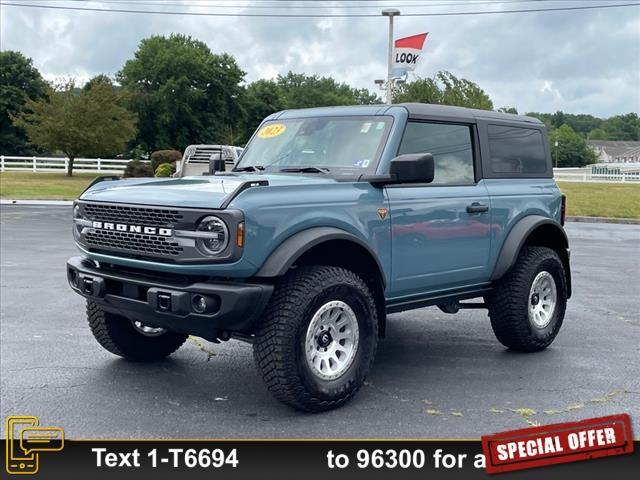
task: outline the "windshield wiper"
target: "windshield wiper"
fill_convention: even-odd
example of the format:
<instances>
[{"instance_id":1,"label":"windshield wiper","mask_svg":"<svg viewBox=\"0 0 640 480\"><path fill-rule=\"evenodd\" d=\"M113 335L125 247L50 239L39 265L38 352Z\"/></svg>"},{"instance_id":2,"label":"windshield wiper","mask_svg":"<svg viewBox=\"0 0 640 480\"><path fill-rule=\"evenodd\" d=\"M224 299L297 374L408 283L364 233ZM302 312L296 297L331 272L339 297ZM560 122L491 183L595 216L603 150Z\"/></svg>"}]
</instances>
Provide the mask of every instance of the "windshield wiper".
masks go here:
<instances>
[{"instance_id":1,"label":"windshield wiper","mask_svg":"<svg viewBox=\"0 0 640 480\"><path fill-rule=\"evenodd\" d=\"M253 166L255 165L250 165L244 167L234 168L233 167L232 172L251 172L262 171L266 168L265 167L260 165Z\"/></svg>"},{"instance_id":2,"label":"windshield wiper","mask_svg":"<svg viewBox=\"0 0 640 480\"><path fill-rule=\"evenodd\" d=\"M329 174L331 169L323 167L307 166L309 167L297 167L283 168L279 170L280 172L301 173L320 173Z\"/></svg>"}]
</instances>

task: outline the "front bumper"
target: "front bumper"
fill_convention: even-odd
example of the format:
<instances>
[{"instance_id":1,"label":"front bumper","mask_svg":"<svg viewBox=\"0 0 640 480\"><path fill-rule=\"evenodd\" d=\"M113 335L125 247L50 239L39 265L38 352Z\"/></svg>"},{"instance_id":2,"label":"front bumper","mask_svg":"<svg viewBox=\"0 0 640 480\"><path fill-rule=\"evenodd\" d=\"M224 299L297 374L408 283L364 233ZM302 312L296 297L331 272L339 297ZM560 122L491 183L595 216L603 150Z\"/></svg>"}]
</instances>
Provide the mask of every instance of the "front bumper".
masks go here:
<instances>
[{"instance_id":1,"label":"front bumper","mask_svg":"<svg viewBox=\"0 0 640 480\"><path fill-rule=\"evenodd\" d=\"M74 256L67 261L67 275L70 286L77 293L99 304L106 310L153 327L160 327L213 340L219 337L222 331L249 333L267 305L273 290L273 285L268 283L239 283L220 281L190 281L186 277L166 279L159 275L137 272L111 270L98 267L93 261L81 256ZM196 308L199 299L204 298L205 309L199 313Z\"/></svg>"}]
</instances>

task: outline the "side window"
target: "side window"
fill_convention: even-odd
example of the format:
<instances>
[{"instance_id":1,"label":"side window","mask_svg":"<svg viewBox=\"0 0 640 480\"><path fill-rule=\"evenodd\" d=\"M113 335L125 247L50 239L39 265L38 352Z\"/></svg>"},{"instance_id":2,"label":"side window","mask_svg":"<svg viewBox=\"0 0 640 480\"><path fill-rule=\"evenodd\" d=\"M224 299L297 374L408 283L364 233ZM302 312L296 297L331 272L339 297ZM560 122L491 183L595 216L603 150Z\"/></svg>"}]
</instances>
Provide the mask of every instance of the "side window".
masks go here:
<instances>
[{"instance_id":1,"label":"side window","mask_svg":"<svg viewBox=\"0 0 640 480\"><path fill-rule=\"evenodd\" d=\"M508 126L488 125L488 139L490 154L490 167L491 172L500 176L529 176L537 174L548 174L548 168L543 136L540 130L534 129Z\"/></svg>"},{"instance_id":2,"label":"side window","mask_svg":"<svg viewBox=\"0 0 640 480\"><path fill-rule=\"evenodd\" d=\"M434 179L433 184L474 184L473 150L471 136L471 127L464 125L458 125L416 122L408 122L399 150L399 154L426 153L432 153L435 162Z\"/></svg>"}]
</instances>

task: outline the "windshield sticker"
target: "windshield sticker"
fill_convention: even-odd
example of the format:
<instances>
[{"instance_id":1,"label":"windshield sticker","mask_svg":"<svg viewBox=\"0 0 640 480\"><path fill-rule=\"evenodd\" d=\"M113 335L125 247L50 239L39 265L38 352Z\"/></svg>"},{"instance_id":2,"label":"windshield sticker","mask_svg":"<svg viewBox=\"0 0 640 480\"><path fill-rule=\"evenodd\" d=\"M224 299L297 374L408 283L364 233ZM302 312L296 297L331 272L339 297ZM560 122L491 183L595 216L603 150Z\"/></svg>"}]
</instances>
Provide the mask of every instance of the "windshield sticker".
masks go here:
<instances>
[{"instance_id":1,"label":"windshield sticker","mask_svg":"<svg viewBox=\"0 0 640 480\"><path fill-rule=\"evenodd\" d=\"M370 163L370 160L366 159L364 160L357 160L353 161L352 166L359 168L367 168Z\"/></svg>"},{"instance_id":2,"label":"windshield sticker","mask_svg":"<svg viewBox=\"0 0 640 480\"><path fill-rule=\"evenodd\" d=\"M368 133L371 127L371 122L364 122L362 126L360 132L363 133Z\"/></svg>"},{"instance_id":3,"label":"windshield sticker","mask_svg":"<svg viewBox=\"0 0 640 480\"><path fill-rule=\"evenodd\" d=\"M386 122L378 122L376 126L377 131L378 130L380 130L384 129L385 123Z\"/></svg>"},{"instance_id":4,"label":"windshield sticker","mask_svg":"<svg viewBox=\"0 0 640 480\"><path fill-rule=\"evenodd\" d=\"M368 159L362 162L362 168L367 168L370 162Z\"/></svg>"},{"instance_id":5,"label":"windshield sticker","mask_svg":"<svg viewBox=\"0 0 640 480\"><path fill-rule=\"evenodd\" d=\"M286 125L282 124L271 124L263 127L258 133L258 137L264 139L272 138L280 135L286 131Z\"/></svg>"}]
</instances>

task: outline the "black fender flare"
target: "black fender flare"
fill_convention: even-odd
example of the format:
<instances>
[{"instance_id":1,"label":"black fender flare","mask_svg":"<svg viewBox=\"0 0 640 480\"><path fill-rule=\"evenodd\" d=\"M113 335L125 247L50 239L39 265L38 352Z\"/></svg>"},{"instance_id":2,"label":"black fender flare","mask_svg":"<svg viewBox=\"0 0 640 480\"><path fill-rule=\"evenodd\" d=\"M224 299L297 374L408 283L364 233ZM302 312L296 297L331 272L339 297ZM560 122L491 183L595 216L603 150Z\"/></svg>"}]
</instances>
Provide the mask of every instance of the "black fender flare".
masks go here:
<instances>
[{"instance_id":1,"label":"black fender flare","mask_svg":"<svg viewBox=\"0 0 640 480\"><path fill-rule=\"evenodd\" d=\"M508 234L504 242L494 268L491 280L495 281L501 278L513 267L524 244L532 233L538 228L544 225L550 225L557 234L561 240L563 251L559 253L565 268L567 276L568 295L571 296L571 277L569 261L569 243L566 233L560 224L550 218L537 215L529 215L518 221Z\"/></svg>"},{"instance_id":2,"label":"black fender flare","mask_svg":"<svg viewBox=\"0 0 640 480\"><path fill-rule=\"evenodd\" d=\"M334 227L313 227L297 233L288 238L279 245L269 256L255 275L257 277L276 277L284 275L295 262L305 253L314 247L328 241L337 240L345 240L350 241L364 248L376 262L377 267L384 287L385 282L384 271L377 256L368 244L353 234L341 229Z\"/></svg>"}]
</instances>

